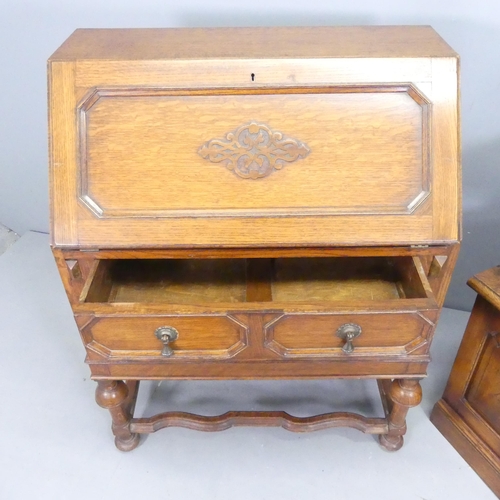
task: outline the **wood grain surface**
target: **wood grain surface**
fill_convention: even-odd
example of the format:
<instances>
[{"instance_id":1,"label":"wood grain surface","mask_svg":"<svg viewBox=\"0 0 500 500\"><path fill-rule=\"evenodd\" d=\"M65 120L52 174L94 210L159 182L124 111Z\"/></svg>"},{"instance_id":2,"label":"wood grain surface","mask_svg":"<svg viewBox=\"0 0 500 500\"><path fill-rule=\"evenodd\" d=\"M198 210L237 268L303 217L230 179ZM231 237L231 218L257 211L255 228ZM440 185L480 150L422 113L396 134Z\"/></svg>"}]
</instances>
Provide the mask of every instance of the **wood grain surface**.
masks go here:
<instances>
[{"instance_id":1,"label":"wood grain surface","mask_svg":"<svg viewBox=\"0 0 500 500\"><path fill-rule=\"evenodd\" d=\"M428 350L427 334L434 324L428 320L417 314L404 313L396 314L372 313L373 314L327 315L286 315L266 328L266 344L281 355L287 357L351 357L380 355L385 356L406 354L426 345ZM345 341L335 335L341 326L349 323L354 323L362 329L362 334L353 341L354 349L350 355L342 351Z\"/></svg>"},{"instance_id":2,"label":"wood grain surface","mask_svg":"<svg viewBox=\"0 0 500 500\"><path fill-rule=\"evenodd\" d=\"M500 266L494 267L479 273L472 277L468 282L469 286L475 290L479 294L486 299L498 309L500 310Z\"/></svg>"},{"instance_id":3,"label":"wood grain surface","mask_svg":"<svg viewBox=\"0 0 500 500\"><path fill-rule=\"evenodd\" d=\"M431 415L431 420L457 450L493 491L496 495L500 495L500 432L498 386L500 371L500 284L498 266L479 273L470 279L468 283L478 294L468 323L441 400L435 405Z\"/></svg>"},{"instance_id":4,"label":"wood grain surface","mask_svg":"<svg viewBox=\"0 0 500 500\"><path fill-rule=\"evenodd\" d=\"M277 48L272 57L261 51L258 60L232 57L222 63L223 54L239 54L236 30L211 30L211 40L195 59L179 48L190 30L79 31L49 62L49 91L58 93L50 102L51 123L56 123L58 137L63 137L68 152L61 162L52 154L53 243L57 246L86 248L250 246L434 244L456 242L460 236L460 213L457 61L456 56L429 27L397 28L255 30ZM263 178L248 181L197 154L201 146L255 120L308 146L309 155ZM208 35L194 29L190 52ZM304 38L300 46L289 41L293 33ZM344 39L335 49L324 40ZM79 128L73 125L78 102ZM288 46L288 57L282 57L280 47ZM164 48L161 41L176 39Z\"/></svg>"},{"instance_id":5,"label":"wood grain surface","mask_svg":"<svg viewBox=\"0 0 500 500\"><path fill-rule=\"evenodd\" d=\"M94 265L88 276L81 295L81 301L89 303L144 304L158 303L173 304L199 304L257 302L293 303L336 302L349 302L353 303L402 299L420 299L433 298L433 293L418 257L369 257L315 258L243 259L102 259L94 261Z\"/></svg>"},{"instance_id":6,"label":"wood grain surface","mask_svg":"<svg viewBox=\"0 0 500 500\"><path fill-rule=\"evenodd\" d=\"M447 43L429 26L348 26L326 27L312 27L213 28L133 29L79 29L51 56L51 60L95 59L128 60L239 58L272 58L345 57L442 57L456 54Z\"/></svg>"},{"instance_id":7,"label":"wood grain surface","mask_svg":"<svg viewBox=\"0 0 500 500\"><path fill-rule=\"evenodd\" d=\"M283 93L280 89L246 95L220 95L215 91L206 95L177 96L132 92L130 96L117 94L101 97L85 114L85 148L80 150L82 187L81 197L103 218L122 217L208 217L298 215L411 213L428 193L429 164L422 138L423 130L429 126L426 110L404 91L374 88L365 92L337 93L333 90L322 93ZM245 180L235 175L218 162L209 162L197 152L208 141L225 139L236 129L251 122L260 123L279 133L307 144L309 151L307 157L286 165L265 178ZM251 153L250 145L243 143L238 149L248 158ZM257 161L270 156L262 149L257 155Z\"/></svg>"},{"instance_id":8,"label":"wood grain surface","mask_svg":"<svg viewBox=\"0 0 500 500\"><path fill-rule=\"evenodd\" d=\"M356 429L368 434L381 434L388 431L387 422L382 418L367 418L355 413L341 412L335 412L309 417L297 417L281 411L270 412L258 411L235 411L215 416L204 416L181 412L166 412L150 418L137 418L132 420L131 428L134 432L151 433L165 428L174 426L209 432L221 431L237 426L258 426L281 427L292 432L308 432L337 427L348 427Z\"/></svg>"},{"instance_id":9,"label":"wood grain surface","mask_svg":"<svg viewBox=\"0 0 500 500\"><path fill-rule=\"evenodd\" d=\"M151 317L134 316L122 317L105 317L94 320L84 328L83 333L90 339L89 348L108 355L125 358L130 357L154 357L161 360L162 342L156 337L155 332L157 328L167 326L177 329L179 333L179 338L170 344L174 351L171 359L227 358L232 356L243 349L247 342L246 337L247 327L224 315L169 317L165 316Z\"/></svg>"},{"instance_id":10,"label":"wood grain surface","mask_svg":"<svg viewBox=\"0 0 500 500\"><path fill-rule=\"evenodd\" d=\"M111 413L116 446L126 452L139 445L139 434L174 425L217 431L232 425L279 425L298 432L342 425L380 434L380 444L392 452L402 447L407 410L421 402L419 379L426 375L430 344L458 254L461 222L458 56L430 27L322 27L304 28L77 30L48 60L49 98L51 245L84 344L93 380L99 380L95 401ZM253 413L232 412L214 417L167 412L143 421L133 417L139 379L297 379L322 378L378 378L385 416L371 419L344 413L297 418L281 412ZM480 377L470 394L482 414L491 416L485 408L493 379ZM173 355L162 355L163 342L154 332L168 325L180 334L170 345ZM349 323L362 329L349 350L338 334ZM467 419L476 426L479 413L469 411ZM490 444L492 431L478 427Z\"/></svg>"}]
</instances>

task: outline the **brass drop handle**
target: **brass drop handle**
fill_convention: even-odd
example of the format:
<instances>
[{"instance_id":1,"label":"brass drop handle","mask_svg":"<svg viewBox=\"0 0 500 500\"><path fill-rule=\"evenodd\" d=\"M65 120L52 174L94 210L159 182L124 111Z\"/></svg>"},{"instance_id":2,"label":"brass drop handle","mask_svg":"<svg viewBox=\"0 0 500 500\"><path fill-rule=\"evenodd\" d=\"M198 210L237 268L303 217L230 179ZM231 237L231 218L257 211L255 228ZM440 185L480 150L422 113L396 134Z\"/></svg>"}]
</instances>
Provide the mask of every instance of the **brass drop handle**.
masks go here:
<instances>
[{"instance_id":1,"label":"brass drop handle","mask_svg":"<svg viewBox=\"0 0 500 500\"><path fill-rule=\"evenodd\" d=\"M156 337L163 342L163 347L161 353L162 356L172 356L174 353L173 349L171 348L169 344L177 339L180 333L174 328L169 326L163 326L156 329L155 334Z\"/></svg>"},{"instance_id":2,"label":"brass drop handle","mask_svg":"<svg viewBox=\"0 0 500 500\"><path fill-rule=\"evenodd\" d=\"M336 333L337 336L346 341L346 342L342 349L346 354L350 354L354 351L353 340L357 337L361 335L362 331L361 327L359 325L352 323L346 323L339 327Z\"/></svg>"}]
</instances>

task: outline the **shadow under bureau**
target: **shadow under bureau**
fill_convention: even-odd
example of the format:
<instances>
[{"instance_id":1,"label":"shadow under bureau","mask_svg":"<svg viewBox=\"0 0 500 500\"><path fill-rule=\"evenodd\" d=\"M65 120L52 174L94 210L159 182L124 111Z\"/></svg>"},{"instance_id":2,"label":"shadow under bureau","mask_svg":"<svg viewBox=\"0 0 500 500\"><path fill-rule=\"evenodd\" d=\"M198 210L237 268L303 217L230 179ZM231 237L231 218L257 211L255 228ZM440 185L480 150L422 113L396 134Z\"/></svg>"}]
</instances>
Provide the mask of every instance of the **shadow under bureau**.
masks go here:
<instances>
[{"instance_id":1,"label":"shadow under bureau","mask_svg":"<svg viewBox=\"0 0 500 500\"><path fill-rule=\"evenodd\" d=\"M77 30L49 59L49 96L52 247L86 350L99 405L110 410L117 448L130 451L138 444L140 435L174 425L210 431L237 425L275 425L297 432L336 426L348 426L380 436L381 445L392 451L402 447L407 410L422 399L418 380L426 375L430 344L458 253L460 236L460 196L457 55L430 27L385 27ZM385 415L371 418L343 411L301 418L282 412L231 412L215 417L168 411L148 419L132 416L140 379L268 379L335 378L372 378L378 382Z\"/></svg>"}]
</instances>

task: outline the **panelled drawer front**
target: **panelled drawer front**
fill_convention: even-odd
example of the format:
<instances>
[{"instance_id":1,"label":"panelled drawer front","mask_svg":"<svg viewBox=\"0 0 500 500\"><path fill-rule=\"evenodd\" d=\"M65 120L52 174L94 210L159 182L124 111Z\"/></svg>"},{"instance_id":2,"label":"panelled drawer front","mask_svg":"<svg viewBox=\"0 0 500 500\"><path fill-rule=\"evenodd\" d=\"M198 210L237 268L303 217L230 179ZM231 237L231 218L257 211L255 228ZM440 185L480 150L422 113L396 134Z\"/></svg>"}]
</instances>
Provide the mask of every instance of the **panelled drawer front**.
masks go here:
<instances>
[{"instance_id":1,"label":"panelled drawer front","mask_svg":"<svg viewBox=\"0 0 500 500\"><path fill-rule=\"evenodd\" d=\"M423 354L428 351L429 338L433 331L434 323L434 311L424 312L328 314L286 314L266 324L264 328L264 343L267 348L286 358L305 357L328 357L341 358L383 356L398 356L412 354ZM353 324L361 327L361 334L352 340L352 352L346 352L342 349L347 343L337 335L338 329L347 324Z\"/></svg>"},{"instance_id":2,"label":"panelled drawer front","mask_svg":"<svg viewBox=\"0 0 500 500\"><path fill-rule=\"evenodd\" d=\"M140 358L145 357L154 357L168 360L205 358L210 359L220 359L229 358L244 350L247 344L247 336L248 328L238 320L228 315L202 315L197 316L149 316L98 317L91 320L82 330L82 335L88 349L108 357ZM173 356L166 357L161 355L163 344L155 335L156 328L167 326L175 328L179 333L178 339L169 344L173 351Z\"/></svg>"}]
</instances>

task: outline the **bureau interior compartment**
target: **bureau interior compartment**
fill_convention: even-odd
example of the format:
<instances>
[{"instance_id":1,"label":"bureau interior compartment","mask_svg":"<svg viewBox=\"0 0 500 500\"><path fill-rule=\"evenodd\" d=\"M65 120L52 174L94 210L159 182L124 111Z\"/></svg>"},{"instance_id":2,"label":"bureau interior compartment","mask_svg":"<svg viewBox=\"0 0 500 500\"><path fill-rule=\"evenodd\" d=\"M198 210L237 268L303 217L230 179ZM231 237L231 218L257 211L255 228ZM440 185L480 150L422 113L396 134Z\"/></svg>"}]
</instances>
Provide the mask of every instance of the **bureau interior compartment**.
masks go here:
<instances>
[{"instance_id":1,"label":"bureau interior compartment","mask_svg":"<svg viewBox=\"0 0 500 500\"><path fill-rule=\"evenodd\" d=\"M235 259L113 259L97 261L82 293L81 300L85 302L130 303L166 303L179 304L273 302L285 303L363 300L393 300L409 298L428 298L431 292L418 257L322 257L315 258Z\"/></svg>"}]
</instances>

